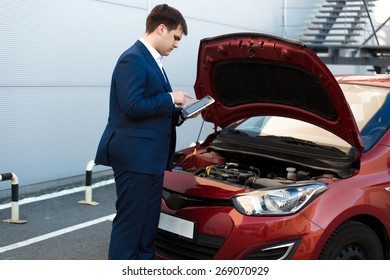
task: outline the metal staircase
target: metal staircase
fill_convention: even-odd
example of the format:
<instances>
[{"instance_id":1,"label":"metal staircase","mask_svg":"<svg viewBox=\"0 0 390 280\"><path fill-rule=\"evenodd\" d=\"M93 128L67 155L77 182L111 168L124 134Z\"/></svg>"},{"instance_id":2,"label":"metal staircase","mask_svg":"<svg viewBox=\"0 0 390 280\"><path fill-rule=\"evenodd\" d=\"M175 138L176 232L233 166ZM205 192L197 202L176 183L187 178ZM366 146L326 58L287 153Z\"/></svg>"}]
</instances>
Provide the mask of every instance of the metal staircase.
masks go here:
<instances>
[{"instance_id":1,"label":"metal staircase","mask_svg":"<svg viewBox=\"0 0 390 280\"><path fill-rule=\"evenodd\" d=\"M365 24L367 24L368 14L374 5L375 0L326 0L301 37L301 40L307 44L335 44L344 45L358 42L356 38L360 37L360 32Z\"/></svg>"},{"instance_id":2,"label":"metal staircase","mask_svg":"<svg viewBox=\"0 0 390 280\"><path fill-rule=\"evenodd\" d=\"M374 30L370 15L375 4L376 0L324 0L324 3L318 11L299 39L319 54L328 54L320 57L327 63L332 64L367 65L372 65L375 72L380 73L389 72L388 67L390 64L390 46L379 46L379 42L373 46L365 45L369 40L363 41L361 32L371 23L373 33L372 38L378 30Z\"/></svg>"}]
</instances>

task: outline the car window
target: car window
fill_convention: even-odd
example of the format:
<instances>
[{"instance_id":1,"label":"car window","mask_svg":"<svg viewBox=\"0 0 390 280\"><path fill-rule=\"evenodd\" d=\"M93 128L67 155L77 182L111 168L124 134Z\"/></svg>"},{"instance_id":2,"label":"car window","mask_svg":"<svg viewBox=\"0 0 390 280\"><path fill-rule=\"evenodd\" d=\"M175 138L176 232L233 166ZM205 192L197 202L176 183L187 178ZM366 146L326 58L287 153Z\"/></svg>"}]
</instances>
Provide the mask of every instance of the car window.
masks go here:
<instances>
[{"instance_id":1,"label":"car window","mask_svg":"<svg viewBox=\"0 0 390 280\"><path fill-rule=\"evenodd\" d=\"M270 135L296 138L314 142L321 145L326 145L335 147L347 153L351 147L348 143L328 131L314 125L298 120L289 118L274 116L260 116L251 118L235 127L235 130L240 130L251 136L270 136Z\"/></svg>"},{"instance_id":2,"label":"car window","mask_svg":"<svg viewBox=\"0 0 390 280\"><path fill-rule=\"evenodd\" d=\"M361 135L366 151L372 148L382 137L386 133L390 126L390 96L388 88L350 84L340 84L352 111Z\"/></svg>"},{"instance_id":3,"label":"car window","mask_svg":"<svg viewBox=\"0 0 390 280\"><path fill-rule=\"evenodd\" d=\"M365 86L350 84L340 84L342 89L350 106L352 112L356 120L357 125L361 133L366 150L370 149L383 135L389 127L390 117L388 113L385 113L390 111L390 99L388 89L384 88ZM254 137L271 135L292 137L310 141L323 145L335 147L347 153L351 151L351 146L347 142L330 132L314 125L298 120L289 118L274 116L260 116L250 118L240 123L233 129L245 135ZM382 129L377 127L385 127Z\"/></svg>"},{"instance_id":4,"label":"car window","mask_svg":"<svg viewBox=\"0 0 390 280\"><path fill-rule=\"evenodd\" d=\"M351 84L340 84L341 87L349 104L352 111L357 124L360 131L362 130L384 104L387 98L389 89L385 88L366 86Z\"/></svg>"}]
</instances>

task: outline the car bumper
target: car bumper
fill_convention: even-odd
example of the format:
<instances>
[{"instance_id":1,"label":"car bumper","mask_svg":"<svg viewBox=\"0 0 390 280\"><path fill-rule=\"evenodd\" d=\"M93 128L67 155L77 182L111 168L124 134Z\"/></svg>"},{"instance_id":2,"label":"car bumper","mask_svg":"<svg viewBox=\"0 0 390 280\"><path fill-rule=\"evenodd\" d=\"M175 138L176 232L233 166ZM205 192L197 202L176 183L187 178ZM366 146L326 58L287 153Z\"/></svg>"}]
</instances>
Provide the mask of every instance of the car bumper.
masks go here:
<instances>
[{"instance_id":1,"label":"car bumper","mask_svg":"<svg viewBox=\"0 0 390 280\"><path fill-rule=\"evenodd\" d=\"M166 230L159 229L156 238L157 259L252 259L262 260L285 259L316 259L315 249L322 234L323 230L302 215L296 214L288 216L268 217L261 217L245 216L236 211L232 206L204 207L191 207L175 211L169 210L163 202L162 212L193 223L194 227L193 237L183 236L178 229L173 233Z\"/></svg>"}]
</instances>

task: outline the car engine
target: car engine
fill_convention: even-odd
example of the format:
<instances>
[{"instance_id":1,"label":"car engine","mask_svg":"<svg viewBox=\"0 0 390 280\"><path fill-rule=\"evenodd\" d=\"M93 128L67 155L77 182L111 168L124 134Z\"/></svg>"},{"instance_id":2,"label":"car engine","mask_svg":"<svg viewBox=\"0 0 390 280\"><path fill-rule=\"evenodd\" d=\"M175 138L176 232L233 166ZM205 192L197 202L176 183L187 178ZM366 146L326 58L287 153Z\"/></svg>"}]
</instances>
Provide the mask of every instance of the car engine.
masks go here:
<instances>
[{"instance_id":1,"label":"car engine","mask_svg":"<svg viewBox=\"0 0 390 280\"><path fill-rule=\"evenodd\" d=\"M203 153L191 154L180 159L176 169L191 173L197 176L223 182L229 184L252 189L257 189L275 187L286 184L316 182L330 183L339 180L335 174L313 170L309 168L297 165L287 164L283 162L257 157L256 160L251 159L255 164L249 164L236 161L227 161L227 158L213 151Z\"/></svg>"}]
</instances>

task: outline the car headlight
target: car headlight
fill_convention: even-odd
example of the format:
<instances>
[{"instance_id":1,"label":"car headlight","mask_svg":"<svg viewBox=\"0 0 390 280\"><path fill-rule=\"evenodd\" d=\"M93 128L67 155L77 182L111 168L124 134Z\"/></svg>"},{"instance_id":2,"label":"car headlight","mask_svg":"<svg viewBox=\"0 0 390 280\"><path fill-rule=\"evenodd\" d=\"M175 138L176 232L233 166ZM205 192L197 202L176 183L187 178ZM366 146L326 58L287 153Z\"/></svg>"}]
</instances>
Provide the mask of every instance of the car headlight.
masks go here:
<instances>
[{"instance_id":1,"label":"car headlight","mask_svg":"<svg viewBox=\"0 0 390 280\"><path fill-rule=\"evenodd\" d=\"M298 211L308 204L314 199L328 189L327 186L321 183L317 183L313 184L295 186L289 185L284 188L281 188L269 190L258 190L243 194L233 197L233 202L236 209L241 213L245 215L256 216L283 215L289 215Z\"/></svg>"}]
</instances>

